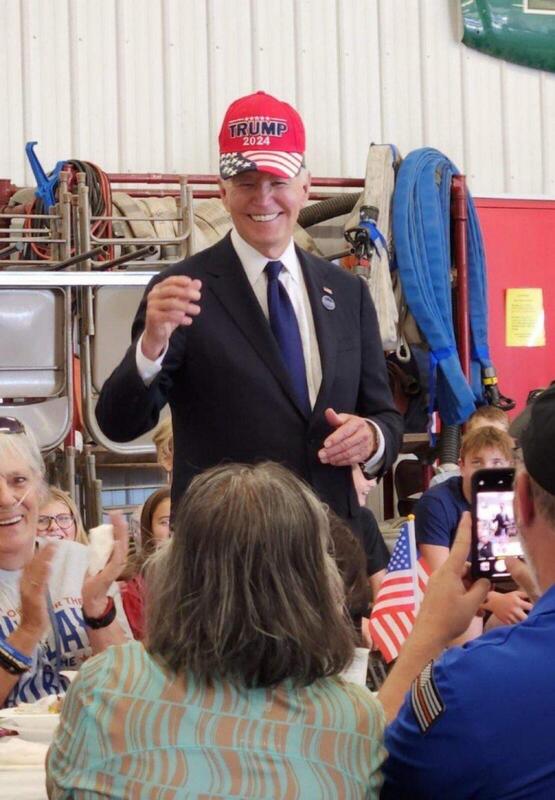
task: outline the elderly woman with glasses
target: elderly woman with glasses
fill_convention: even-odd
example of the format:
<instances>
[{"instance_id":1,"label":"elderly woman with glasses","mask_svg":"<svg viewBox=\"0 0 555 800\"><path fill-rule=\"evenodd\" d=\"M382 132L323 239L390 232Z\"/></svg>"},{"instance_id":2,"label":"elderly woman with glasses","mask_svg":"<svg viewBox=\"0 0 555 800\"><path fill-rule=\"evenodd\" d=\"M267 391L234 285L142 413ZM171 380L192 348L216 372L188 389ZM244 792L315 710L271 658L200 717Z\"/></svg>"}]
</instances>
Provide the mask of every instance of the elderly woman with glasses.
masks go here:
<instances>
[{"instance_id":1,"label":"elderly woman with glasses","mask_svg":"<svg viewBox=\"0 0 555 800\"><path fill-rule=\"evenodd\" d=\"M39 537L44 537L58 539L68 539L88 546L89 540L76 505L69 494L56 486L48 486L46 496L40 508L37 527Z\"/></svg>"},{"instance_id":2,"label":"elderly woman with glasses","mask_svg":"<svg viewBox=\"0 0 555 800\"><path fill-rule=\"evenodd\" d=\"M376 798L380 785L379 768L385 753L382 747L383 712L367 688L344 682L339 675L354 655L354 632L346 613L341 579L332 557L327 513L311 489L278 464L227 465L211 469L193 479L178 509L171 541L154 555L147 573L147 644L135 642L111 649L84 665L69 690L47 762L47 783L51 800L105 796L113 798L141 797L338 798L346 800Z\"/></svg>"},{"instance_id":3,"label":"elderly woman with glasses","mask_svg":"<svg viewBox=\"0 0 555 800\"><path fill-rule=\"evenodd\" d=\"M76 669L89 655L103 651L108 645L124 642L129 633L114 581L125 562L127 538L126 526L121 517L113 518L115 543L108 565L94 576L87 575L88 551L83 545L69 541L47 541L36 549L36 538L39 510L46 493L43 462L34 438L14 418L0 418L0 708L35 701L46 695L55 695L67 688L68 682L60 671Z\"/></svg>"}]
</instances>

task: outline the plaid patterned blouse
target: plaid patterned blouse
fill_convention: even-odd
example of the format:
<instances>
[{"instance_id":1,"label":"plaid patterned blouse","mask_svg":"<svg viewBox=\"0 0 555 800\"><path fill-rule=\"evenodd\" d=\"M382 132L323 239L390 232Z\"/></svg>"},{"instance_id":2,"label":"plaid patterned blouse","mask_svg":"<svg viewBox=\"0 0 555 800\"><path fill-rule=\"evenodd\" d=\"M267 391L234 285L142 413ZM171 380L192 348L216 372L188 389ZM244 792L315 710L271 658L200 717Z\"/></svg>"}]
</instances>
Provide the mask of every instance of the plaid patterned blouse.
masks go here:
<instances>
[{"instance_id":1,"label":"plaid patterned blouse","mask_svg":"<svg viewBox=\"0 0 555 800\"><path fill-rule=\"evenodd\" d=\"M85 663L66 696L60 725L48 754L47 773L51 800L107 798L134 800L174 800L220 798L335 800L378 797L381 782L380 767L384 759L383 736L384 720L381 706L366 689L334 678L321 680L301 689L286 682L274 689L244 689L223 682L210 688L190 678L185 682L169 678L138 641L109 649Z\"/></svg>"}]
</instances>

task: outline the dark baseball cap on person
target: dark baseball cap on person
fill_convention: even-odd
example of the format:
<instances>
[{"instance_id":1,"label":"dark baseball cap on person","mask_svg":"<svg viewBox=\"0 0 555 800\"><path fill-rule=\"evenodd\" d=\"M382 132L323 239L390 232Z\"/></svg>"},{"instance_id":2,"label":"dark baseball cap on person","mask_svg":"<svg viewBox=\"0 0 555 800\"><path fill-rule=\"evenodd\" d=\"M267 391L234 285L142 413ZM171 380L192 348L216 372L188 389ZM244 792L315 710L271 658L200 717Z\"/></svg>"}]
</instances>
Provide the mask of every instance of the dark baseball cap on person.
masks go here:
<instances>
[{"instance_id":1,"label":"dark baseball cap on person","mask_svg":"<svg viewBox=\"0 0 555 800\"><path fill-rule=\"evenodd\" d=\"M509 434L518 441L519 441L523 431L530 422L531 410L536 399L544 392L546 387L532 389L528 394L525 408L513 419L509 427ZM555 386L555 381L551 381L550 386Z\"/></svg>"},{"instance_id":2,"label":"dark baseball cap on person","mask_svg":"<svg viewBox=\"0 0 555 800\"><path fill-rule=\"evenodd\" d=\"M548 493L555 495L555 386L552 385L538 396L530 407L530 420L520 437L520 443L525 467L532 478Z\"/></svg>"},{"instance_id":3,"label":"dark baseball cap on person","mask_svg":"<svg viewBox=\"0 0 555 800\"><path fill-rule=\"evenodd\" d=\"M294 178L304 164L305 134L303 122L297 111L291 105L264 92L260 91L236 100L227 109L219 136L220 164L220 175L224 180L250 170L260 170L286 178Z\"/></svg>"}]
</instances>

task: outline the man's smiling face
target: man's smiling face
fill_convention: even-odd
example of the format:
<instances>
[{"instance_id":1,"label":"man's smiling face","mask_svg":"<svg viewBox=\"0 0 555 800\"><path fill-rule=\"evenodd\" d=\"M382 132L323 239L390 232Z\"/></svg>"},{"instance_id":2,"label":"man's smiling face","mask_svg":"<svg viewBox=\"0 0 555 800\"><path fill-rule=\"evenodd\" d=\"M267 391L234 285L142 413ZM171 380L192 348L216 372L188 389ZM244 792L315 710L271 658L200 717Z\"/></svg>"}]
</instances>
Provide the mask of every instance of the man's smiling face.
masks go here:
<instances>
[{"instance_id":1,"label":"man's smiling face","mask_svg":"<svg viewBox=\"0 0 555 800\"><path fill-rule=\"evenodd\" d=\"M251 170L240 174L230 179L220 182L220 190L222 201L232 217L235 228L241 237L256 250L270 259L277 259L282 255L290 240L300 211L308 199L310 184L310 174L303 169L295 178L283 178L263 171Z\"/></svg>"}]
</instances>

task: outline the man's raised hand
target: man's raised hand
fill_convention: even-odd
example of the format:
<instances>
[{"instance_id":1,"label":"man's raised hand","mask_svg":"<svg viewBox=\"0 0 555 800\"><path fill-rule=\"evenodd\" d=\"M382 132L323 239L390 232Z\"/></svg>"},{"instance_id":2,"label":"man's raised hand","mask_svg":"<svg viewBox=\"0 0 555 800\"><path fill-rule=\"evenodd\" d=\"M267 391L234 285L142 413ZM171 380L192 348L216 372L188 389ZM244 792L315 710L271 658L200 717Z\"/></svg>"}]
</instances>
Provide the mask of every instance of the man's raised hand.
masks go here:
<instances>
[{"instance_id":1,"label":"man's raised hand","mask_svg":"<svg viewBox=\"0 0 555 800\"><path fill-rule=\"evenodd\" d=\"M186 326L191 325L195 317L200 313L201 281L183 275L170 277L155 285L147 296L146 321L141 345L143 354L151 360L156 360L167 347L170 337L176 328L182 325Z\"/></svg>"}]
</instances>

